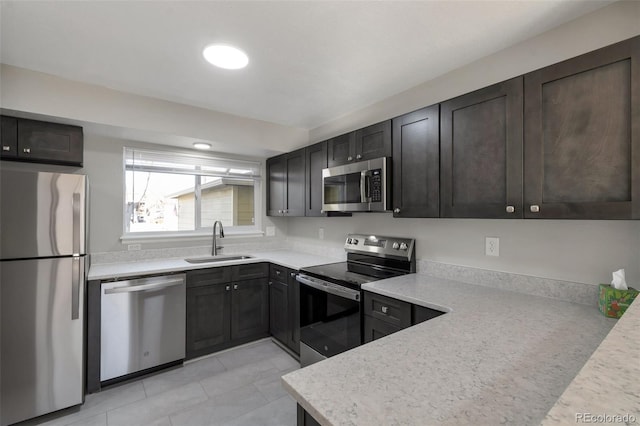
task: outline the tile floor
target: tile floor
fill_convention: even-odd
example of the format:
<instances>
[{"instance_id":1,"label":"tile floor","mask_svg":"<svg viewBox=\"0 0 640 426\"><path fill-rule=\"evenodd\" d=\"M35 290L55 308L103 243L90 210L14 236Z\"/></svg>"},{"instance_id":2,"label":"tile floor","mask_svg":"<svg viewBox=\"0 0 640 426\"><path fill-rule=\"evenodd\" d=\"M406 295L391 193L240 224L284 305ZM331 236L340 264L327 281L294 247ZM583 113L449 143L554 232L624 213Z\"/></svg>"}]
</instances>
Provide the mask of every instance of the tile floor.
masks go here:
<instances>
[{"instance_id":1,"label":"tile floor","mask_svg":"<svg viewBox=\"0 0 640 426\"><path fill-rule=\"evenodd\" d=\"M19 425L76 426L199 426L210 425L241 426L296 426L296 402L285 392L279 380L282 375L299 368L299 363L269 339L260 341L188 363L181 367L118 386L114 386L95 394L87 395L82 407L66 409Z\"/></svg>"}]
</instances>

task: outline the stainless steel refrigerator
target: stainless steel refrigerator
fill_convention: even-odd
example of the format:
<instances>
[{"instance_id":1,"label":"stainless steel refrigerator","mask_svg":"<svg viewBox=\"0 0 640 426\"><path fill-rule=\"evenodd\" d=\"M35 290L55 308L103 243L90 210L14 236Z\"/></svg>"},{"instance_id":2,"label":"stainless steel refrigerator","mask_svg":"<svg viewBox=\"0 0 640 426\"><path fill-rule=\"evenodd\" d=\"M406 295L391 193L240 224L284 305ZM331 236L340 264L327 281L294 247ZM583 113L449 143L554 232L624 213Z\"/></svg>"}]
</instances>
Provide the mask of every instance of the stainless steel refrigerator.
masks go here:
<instances>
[{"instance_id":1,"label":"stainless steel refrigerator","mask_svg":"<svg viewBox=\"0 0 640 426\"><path fill-rule=\"evenodd\" d=\"M2 426L82 403L84 396L84 315L86 237L86 195L87 181L85 175L8 170L3 165L0 171L0 320L0 422Z\"/></svg>"}]
</instances>

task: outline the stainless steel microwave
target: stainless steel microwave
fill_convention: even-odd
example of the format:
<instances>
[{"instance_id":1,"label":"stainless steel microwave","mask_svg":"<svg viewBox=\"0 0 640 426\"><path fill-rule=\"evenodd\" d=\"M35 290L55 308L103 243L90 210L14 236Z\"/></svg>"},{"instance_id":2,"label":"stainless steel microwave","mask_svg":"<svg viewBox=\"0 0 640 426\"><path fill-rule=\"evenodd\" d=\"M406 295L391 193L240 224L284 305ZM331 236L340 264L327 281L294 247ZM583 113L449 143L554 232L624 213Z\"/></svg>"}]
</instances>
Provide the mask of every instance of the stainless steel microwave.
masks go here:
<instances>
[{"instance_id":1,"label":"stainless steel microwave","mask_svg":"<svg viewBox=\"0 0 640 426\"><path fill-rule=\"evenodd\" d=\"M385 157L328 168L322 170L323 186L322 198L323 206L323 211L328 212L332 211L349 212L380 211L386 211L391 206L390 193L390 158Z\"/></svg>"}]
</instances>

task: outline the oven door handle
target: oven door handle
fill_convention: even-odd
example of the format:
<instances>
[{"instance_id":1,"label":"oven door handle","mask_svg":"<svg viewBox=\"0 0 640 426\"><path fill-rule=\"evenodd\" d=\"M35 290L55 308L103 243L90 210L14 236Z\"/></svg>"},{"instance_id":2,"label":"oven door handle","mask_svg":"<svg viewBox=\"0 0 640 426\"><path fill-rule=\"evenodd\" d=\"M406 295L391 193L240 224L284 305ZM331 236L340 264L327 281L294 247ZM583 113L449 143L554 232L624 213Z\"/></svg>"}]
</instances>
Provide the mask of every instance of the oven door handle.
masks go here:
<instances>
[{"instance_id":1,"label":"oven door handle","mask_svg":"<svg viewBox=\"0 0 640 426\"><path fill-rule=\"evenodd\" d=\"M352 300L356 301L360 301L360 294L358 291L354 290L335 284L311 279L306 275L298 274L295 279L300 283L311 287L321 291Z\"/></svg>"}]
</instances>

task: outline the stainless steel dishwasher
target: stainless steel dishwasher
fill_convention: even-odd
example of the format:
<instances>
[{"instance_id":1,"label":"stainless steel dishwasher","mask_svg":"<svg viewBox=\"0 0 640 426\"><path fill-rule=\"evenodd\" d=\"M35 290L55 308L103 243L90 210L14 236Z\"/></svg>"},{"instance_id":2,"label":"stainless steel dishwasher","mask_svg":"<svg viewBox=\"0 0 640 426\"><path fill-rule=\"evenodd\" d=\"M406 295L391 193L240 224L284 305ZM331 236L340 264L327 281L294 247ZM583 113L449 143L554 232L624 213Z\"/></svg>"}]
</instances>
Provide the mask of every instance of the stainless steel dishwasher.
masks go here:
<instances>
[{"instance_id":1,"label":"stainless steel dishwasher","mask_svg":"<svg viewBox=\"0 0 640 426\"><path fill-rule=\"evenodd\" d=\"M185 358L186 302L186 274L170 275L104 283L101 287L101 343L100 378L102 382Z\"/></svg>"}]
</instances>

